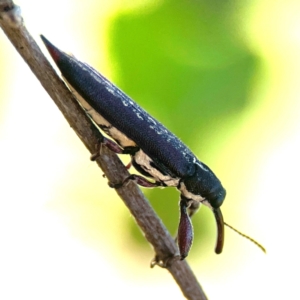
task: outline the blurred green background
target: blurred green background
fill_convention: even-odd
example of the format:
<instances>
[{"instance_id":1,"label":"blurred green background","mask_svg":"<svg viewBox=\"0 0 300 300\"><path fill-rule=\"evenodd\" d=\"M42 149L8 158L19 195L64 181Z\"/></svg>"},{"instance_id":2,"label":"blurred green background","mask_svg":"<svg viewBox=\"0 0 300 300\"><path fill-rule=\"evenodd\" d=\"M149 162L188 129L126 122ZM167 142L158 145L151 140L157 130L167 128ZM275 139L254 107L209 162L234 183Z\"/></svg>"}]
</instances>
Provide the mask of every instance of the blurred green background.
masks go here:
<instances>
[{"instance_id":1,"label":"blurred green background","mask_svg":"<svg viewBox=\"0 0 300 300\"><path fill-rule=\"evenodd\" d=\"M37 0L20 1L25 23L45 51L38 34L43 34L58 47L95 67L183 140L201 160L210 166L221 180L227 191L227 197L222 207L225 221L255 238L267 248L267 256L253 245L226 228L225 252L218 256L214 254L216 231L214 219L210 211L204 207L193 219L195 238L188 260L210 299L283 299L298 299L297 280L291 273L299 267L297 232L299 227L298 208L299 129L300 5L299 1L152 1L117 1L101 2L90 0L84 2L64 0L40 4ZM149 263L154 254L121 201L109 187L94 163L89 161L89 155L2 32L0 36L0 160L0 236L2 245L0 251L1 299L103 299L163 299L167 297L182 299L182 295L167 272L158 268L149 269ZM176 232L178 221L178 191L170 189L143 190L159 215L172 233ZM129 157L123 157L124 163L129 162Z\"/></svg>"}]
</instances>

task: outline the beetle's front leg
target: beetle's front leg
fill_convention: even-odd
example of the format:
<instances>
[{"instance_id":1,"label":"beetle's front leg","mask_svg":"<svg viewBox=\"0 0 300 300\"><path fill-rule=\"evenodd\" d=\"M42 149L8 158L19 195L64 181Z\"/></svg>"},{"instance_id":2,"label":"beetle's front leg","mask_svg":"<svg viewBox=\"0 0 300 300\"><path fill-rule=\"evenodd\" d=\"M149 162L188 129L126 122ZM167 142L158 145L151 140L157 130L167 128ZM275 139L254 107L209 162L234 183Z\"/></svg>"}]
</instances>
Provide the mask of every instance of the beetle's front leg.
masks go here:
<instances>
[{"instance_id":1,"label":"beetle's front leg","mask_svg":"<svg viewBox=\"0 0 300 300\"><path fill-rule=\"evenodd\" d=\"M201 204L201 202L195 201L190 201L190 203L188 207L188 214L190 218L198 211Z\"/></svg>"},{"instance_id":2,"label":"beetle's front leg","mask_svg":"<svg viewBox=\"0 0 300 300\"><path fill-rule=\"evenodd\" d=\"M182 260L187 256L192 245L193 239L193 229L188 210L190 207L192 208L190 214L191 215L196 211L193 209L194 201L189 199L188 199L181 195L180 204L180 220L178 229L178 233L177 237L179 249L181 257L181 261Z\"/></svg>"},{"instance_id":3,"label":"beetle's front leg","mask_svg":"<svg viewBox=\"0 0 300 300\"><path fill-rule=\"evenodd\" d=\"M190 217L199 209L200 203L186 198L181 194L180 205L180 219L177 236L175 240L178 244L180 255L175 255L164 260L161 259L157 256L152 260L150 265L152 269L156 265L165 268L176 260L182 260L186 258L192 245L193 239L193 229Z\"/></svg>"}]
</instances>

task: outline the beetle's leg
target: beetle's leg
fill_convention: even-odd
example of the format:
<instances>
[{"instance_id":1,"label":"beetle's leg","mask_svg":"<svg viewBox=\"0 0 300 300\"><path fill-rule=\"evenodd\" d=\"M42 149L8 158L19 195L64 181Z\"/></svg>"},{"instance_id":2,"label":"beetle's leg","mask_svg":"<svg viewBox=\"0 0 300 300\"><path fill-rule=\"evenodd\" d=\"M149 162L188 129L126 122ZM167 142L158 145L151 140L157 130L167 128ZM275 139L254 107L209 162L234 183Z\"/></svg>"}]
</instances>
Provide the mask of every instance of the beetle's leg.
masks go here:
<instances>
[{"instance_id":1,"label":"beetle's leg","mask_svg":"<svg viewBox=\"0 0 300 300\"><path fill-rule=\"evenodd\" d=\"M95 153L91 155L91 160L94 161L100 156L101 152L101 147L104 145L109 149L115 153L118 154L133 154L139 150L139 148L137 147L127 147L124 149L121 147L115 142L105 137L103 137L101 141L97 144ZM130 167L131 166L127 167L130 168Z\"/></svg>"},{"instance_id":2,"label":"beetle's leg","mask_svg":"<svg viewBox=\"0 0 300 300\"><path fill-rule=\"evenodd\" d=\"M102 145L104 145L109 149L115 153L120 154L124 153L123 152L123 150L118 144L111 140L105 137L103 137L103 138L96 146L96 152L92 154L90 159L93 161L94 161L100 156L101 152Z\"/></svg>"},{"instance_id":3,"label":"beetle's leg","mask_svg":"<svg viewBox=\"0 0 300 300\"><path fill-rule=\"evenodd\" d=\"M200 202L196 201L191 201L189 206L188 209L188 214L190 218L198 211L201 204Z\"/></svg>"},{"instance_id":4,"label":"beetle's leg","mask_svg":"<svg viewBox=\"0 0 300 300\"><path fill-rule=\"evenodd\" d=\"M164 260L160 259L156 254L150 265L152 269L156 265L161 266L159 267L165 268L169 265L173 263L174 261L179 259L182 260L187 256L192 245L193 239L193 229L192 224L190 218L198 209L201 203L188 199L181 195L180 204L180 219L177 236L176 236L175 240L178 244L180 255L175 255Z\"/></svg>"},{"instance_id":5,"label":"beetle's leg","mask_svg":"<svg viewBox=\"0 0 300 300\"><path fill-rule=\"evenodd\" d=\"M198 211L201 204L200 202L196 201L189 200L188 213L188 215L190 218ZM176 235L175 242L178 242L178 235Z\"/></svg>"},{"instance_id":6,"label":"beetle's leg","mask_svg":"<svg viewBox=\"0 0 300 300\"><path fill-rule=\"evenodd\" d=\"M119 188L127 184L128 184L129 181L134 181L139 185L145 187L151 188L160 186L164 186L163 183L157 181L153 182L150 181L144 177L139 175L133 174L132 174L126 178L125 179L124 181L120 183L114 184L110 182L108 183L110 187L115 188Z\"/></svg>"},{"instance_id":7,"label":"beetle's leg","mask_svg":"<svg viewBox=\"0 0 300 300\"><path fill-rule=\"evenodd\" d=\"M191 206L193 206L193 201L192 203L190 199L188 199L181 195L180 206L180 220L178 230L178 234L177 236L179 249L182 261L186 256L187 256L191 247L193 240L193 229L192 225L187 209Z\"/></svg>"}]
</instances>

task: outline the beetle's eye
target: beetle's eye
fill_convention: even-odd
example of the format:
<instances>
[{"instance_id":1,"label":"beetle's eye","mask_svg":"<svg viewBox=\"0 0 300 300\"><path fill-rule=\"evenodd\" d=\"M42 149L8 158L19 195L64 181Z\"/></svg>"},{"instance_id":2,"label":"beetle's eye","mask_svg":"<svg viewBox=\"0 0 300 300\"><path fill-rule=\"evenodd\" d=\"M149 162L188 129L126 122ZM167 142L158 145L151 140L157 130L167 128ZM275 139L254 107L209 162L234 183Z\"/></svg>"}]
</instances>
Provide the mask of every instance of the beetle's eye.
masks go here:
<instances>
[{"instance_id":1,"label":"beetle's eye","mask_svg":"<svg viewBox=\"0 0 300 300\"><path fill-rule=\"evenodd\" d=\"M210 203L213 208L219 208L222 204L225 198L226 194L225 188L221 190L216 192L211 193L209 198L208 196L207 199Z\"/></svg>"}]
</instances>

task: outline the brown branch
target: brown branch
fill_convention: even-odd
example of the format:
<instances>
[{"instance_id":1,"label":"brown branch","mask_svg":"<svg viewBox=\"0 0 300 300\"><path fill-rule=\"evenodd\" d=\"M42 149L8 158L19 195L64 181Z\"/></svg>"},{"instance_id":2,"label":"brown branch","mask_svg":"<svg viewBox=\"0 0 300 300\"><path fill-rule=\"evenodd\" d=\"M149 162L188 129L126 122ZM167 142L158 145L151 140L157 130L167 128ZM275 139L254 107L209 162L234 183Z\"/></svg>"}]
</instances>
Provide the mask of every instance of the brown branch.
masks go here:
<instances>
[{"instance_id":1,"label":"brown branch","mask_svg":"<svg viewBox=\"0 0 300 300\"><path fill-rule=\"evenodd\" d=\"M86 115L63 82L57 75L25 27L23 21L19 8L12 1L6 0L0 0L0 25L4 32L58 107L70 125L87 148L93 154L96 150L96 145L101 138L101 134ZM159 260L166 264L166 267L172 275L187 299L192 299L203 300L207 299L197 280L186 261L174 260L168 258L176 256L178 252L177 247L173 239L165 227L155 213L149 203L135 183L131 182L130 184L117 190L118 194L128 208L145 235L146 239L151 243ZM104 147L101 156L97 159L97 163L105 174L109 181L114 182L120 182L129 175L129 173L116 155Z\"/></svg>"}]
</instances>

